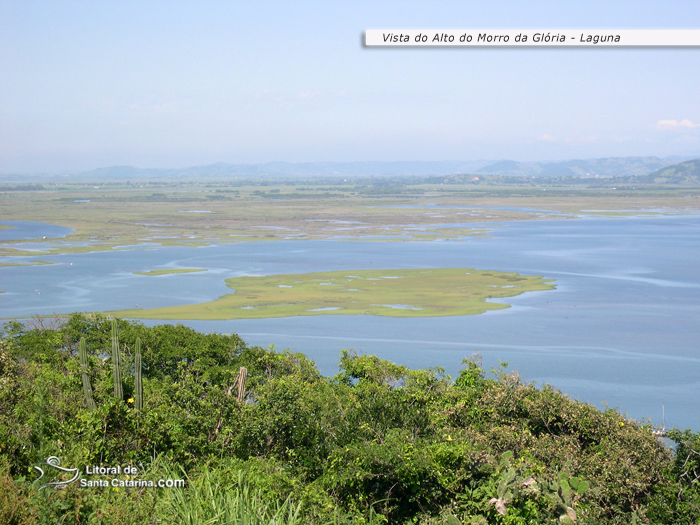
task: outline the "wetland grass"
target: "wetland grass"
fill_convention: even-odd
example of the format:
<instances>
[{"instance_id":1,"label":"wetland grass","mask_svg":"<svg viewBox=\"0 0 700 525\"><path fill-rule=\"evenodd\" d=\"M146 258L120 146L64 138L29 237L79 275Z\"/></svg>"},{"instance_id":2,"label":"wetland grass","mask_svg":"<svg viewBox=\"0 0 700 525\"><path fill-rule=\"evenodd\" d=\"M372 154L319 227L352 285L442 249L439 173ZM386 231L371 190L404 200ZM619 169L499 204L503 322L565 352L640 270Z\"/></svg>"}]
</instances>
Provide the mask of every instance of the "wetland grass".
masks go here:
<instances>
[{"instance_id":1,"label":"wetland grass","mask_svg":"<svg viewBox=\"0 0 700 525\"><path fill-rule=\"evenodd\" d=\"M563 187L556 191L529 185L547 182L530 181L527 186L506 186L459 184L425 184L417 180L396 183L395 193L373 193L368 190L379 182L364 181L362 188L354 183L338 184L332 181L290 181L262 186L248 182L210 181L205 187L191 181L144 182L139 188L121 183L106 184L68 183L41 191L8 192L3 201L0 219L46 222L75 229L66 237L45 242L43 252L24 249L24 245L35 243L36 239L5 241L0 249L0 256L31 256L106 251L127 246L137 249L176 246L189 247L225 243L284 240L368 240L382 242L432 242L438 240L465 241L476 235L488 235L489 223L518 220L576 220L580 215L607 216L647 215L649 210L700 212L700 191L696 188L653 188L621 189ZM179 213L184 209L206 209L212 213ZM541 213L542 209L569 215ZM127 206L145 202L149 205Z\"/></svg>"},{"instance_id":2,"label":"wetland grass","mask_svg":"<svg viewBox=\"0 0 700 525\"><path fill-rule=\"evenodd\" d=\"M192 268L182 268L180 269L169 269L155 270L140 272L133 272L134 275L155 276L165 275L172 274L177 274L199 272L203 272L207 271L206 269Z\"/></svg>"},{"instance_id":3,"label":"wetland grass","mask_svg":"<svg viewBox=\"0 0 700 525\"><path fill-rule=\"evenodd\" d=\"M113 313L121 317L167 319L218 320L323 315L374 315L392 317L423 317L473 315L487 311L508 308L507 304L486 301L514 296L529 291L550 290L555 288L551 279L510 273L476 270L472 268L433 268L418 269L358 270L263 276L250 276L227 279L227 285L236 291L211 302L162 308L127 310Z\"/></svg>"}]
</instances>

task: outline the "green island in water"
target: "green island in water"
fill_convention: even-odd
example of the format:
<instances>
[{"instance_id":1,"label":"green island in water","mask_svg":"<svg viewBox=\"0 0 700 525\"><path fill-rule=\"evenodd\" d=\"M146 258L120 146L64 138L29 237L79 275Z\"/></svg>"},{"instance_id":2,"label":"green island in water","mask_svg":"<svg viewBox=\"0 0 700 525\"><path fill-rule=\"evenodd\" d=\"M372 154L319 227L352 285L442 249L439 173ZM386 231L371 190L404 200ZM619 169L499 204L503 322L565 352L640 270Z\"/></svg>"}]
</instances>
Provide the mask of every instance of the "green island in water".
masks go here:
<instances>
[{"instance_id":1,"label":"green island in water","mask_svg":"<svg viewBox=\"0 0 700 525\"><path fill-rule=\"evenodd\" d=\"M10 267L31 266L39 266L44 265L57 264L54 262L36 260L38 261L34 261L23 263L0 263L0 267Z\"/></svg>"},{"instance_id":2,"label":"green island in water","mask_svg":"<svg viewBox=\"0 0 700 525\"><path fill-rule=\"evenodd\" d=\"M186 268L179 269L167 269L155 270L140 272L133 272L134 275L155 276L186 273L201 272L207 271L206 269Z\"/></svg>"},{"instance_id":3,"label":"green island in water","mask_svg":"<svg viewBox=\"0 0 700 525\"><path fill-rule=\"evenodd\" d=\"M486 301L514 296L529 291L551 290L555 288L552 279L502 272L478 270L471 268L429 268L419 269L357 270L262 276L246 276L227 279L226 284L235 291L211 302L162 308L125 310L113 313L122 317L160 319L222 320L235 319L285 317L305 315L375 315L393 317L423 317L473 315L487 311L508 308L507 304Z\"/></svg>"}]
</instances>

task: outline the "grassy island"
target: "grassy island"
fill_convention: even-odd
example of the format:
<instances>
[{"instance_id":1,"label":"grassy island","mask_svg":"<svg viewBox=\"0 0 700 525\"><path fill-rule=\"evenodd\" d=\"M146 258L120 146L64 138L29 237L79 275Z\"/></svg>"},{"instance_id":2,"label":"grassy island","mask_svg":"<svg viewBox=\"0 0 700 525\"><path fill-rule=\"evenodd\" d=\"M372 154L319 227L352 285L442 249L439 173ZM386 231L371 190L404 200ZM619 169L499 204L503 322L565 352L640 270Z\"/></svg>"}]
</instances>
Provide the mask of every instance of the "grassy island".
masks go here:
<instances>
[{"instance_id":1,"label":"grassy island","mask_svg":"<svg viewBox=\"0 0 700 525\"><path fill-rule=\"evenodd\" d=\"M154 270L142 272L133 272L134 275L155 276L174 274L190 273L208 271L205 269L197 269L194 268L190 269L170 269Z\"/></svg>"},{"instance_id":2,"label":"grassy island","mask_svg":"<svg viewBox=\"0 0 700 525\"><path fill-rule=\"evenodd\" d=\"M117 312L122 317L166 319L227 319L284 317L306 315L374 315L394 317L419 317L471 315L510 307L506 304L487 302L487 299L497 299L514 296L528 291L553 289L552 280L541 277L466 268L433 268L429 269L358 270L263 276L250 276L227 279L227 285L236 291L211 302L145 310L140 309Z\"/></svg>"},{"instance_id":3,"label":"grassy island","mask_svg":"<svg viewBox=\"0 0 700 525\"><path fill-rule=\"evenodd\" d=\"M0 263L0 267L8 267L29 266L36 266L45 265L56 264L55 262L36 260L38 261L34 261L23 263Z\"/></svg>"}]
</instances>

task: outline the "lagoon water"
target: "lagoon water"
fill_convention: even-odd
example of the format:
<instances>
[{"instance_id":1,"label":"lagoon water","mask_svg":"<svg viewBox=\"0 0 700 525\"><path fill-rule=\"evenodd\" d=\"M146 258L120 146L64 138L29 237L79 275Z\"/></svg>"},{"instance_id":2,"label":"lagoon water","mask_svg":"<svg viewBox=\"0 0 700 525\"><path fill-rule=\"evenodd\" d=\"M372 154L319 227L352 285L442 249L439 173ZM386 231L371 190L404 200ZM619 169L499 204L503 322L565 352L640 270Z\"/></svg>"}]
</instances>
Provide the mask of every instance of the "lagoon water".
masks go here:
<instances>
[{"instance_id":1,"label":"lagoon water","mask_svg":"<svg viewBox=\"0 0 700 525\"><path fill-rule=\"evenodd\" d=\"M223 279L236 276L358 269L442 267L470 267L545 276L556 280L557 290L529 293L503 300L514 307L473 316L430 318L397 318L332 315L269 319L183 322L201 331L237 332L249 343L302 352L314 359L324 374L335 374L341 349L351 348L413 367L442 366L455 377L463 358L479 351L487 368L504 360L526 380L550 384L575 397L602 407L604 402L638 419L649 417L654 424L660 424L663 403L668 424L700 431L700 215L564 219L475 225L492 229L491 236L471 238L463 242L286 241L219 245L197 248L153 248L39 257L56 265L0 268L0 317L26 317L32 315L175 305L207 301L229 292ZM208 268L207 272L147 277L132 272L166 268ZM27 262L36 258L12 258L3 262Z\"/></svg>"},{"instance_id":2,"label":"lagoon water","mask_svg":"<svg viewBox=\"0 0 700 525\"><path fill-rule=\"evenodd\" d=\"M0 241L52 238L64 237L73 231L73 229L40 222L14 221L0 221L0 225L9 226L9 228L4 229L0 229Z\"/></svg>"}]
</instances>

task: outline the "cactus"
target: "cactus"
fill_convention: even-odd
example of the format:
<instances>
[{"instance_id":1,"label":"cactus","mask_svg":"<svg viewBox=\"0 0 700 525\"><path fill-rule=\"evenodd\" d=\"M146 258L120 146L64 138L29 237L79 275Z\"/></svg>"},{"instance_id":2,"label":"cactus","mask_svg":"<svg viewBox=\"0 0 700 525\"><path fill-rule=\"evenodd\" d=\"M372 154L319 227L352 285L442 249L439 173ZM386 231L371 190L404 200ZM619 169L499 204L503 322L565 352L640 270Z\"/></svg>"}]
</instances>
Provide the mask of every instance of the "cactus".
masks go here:
<instances>
[{"instance_id":1,"label":"cactus","mask_svg":"<svg viewBox=\"0 0 700 525\"><path fill-rule=\"evenodd\" d=\"M247 374L247 368L243 367L240 367L239 372L238 379L237 377L238 388L237 400L240 404L244 401L245 395L245 386Z\"/></svg>"},{"instance_id":2,"label":"cactus","mask_svg":"<svg viewBox=\"0 0 700 525\"><path fill-rule=\"evenodd\" d=\"M92 394L92 390L88 373L88 362L85 338L81 337L79 344L79 356L80 360L83 389L88 409L91 411L95 410L96 406Z\"/></svg>"},{"instance_id":3,"label":"cactus","mask_svg":"<svg viewBox=\"0 0 700 525\"><path fill-rule=\"evenodd\" d=\"M142 370L141 338L137 338L136 345L134 363L134 386L135 390L134 395L134 406L137 411L143 410L143 393Z\"/></svg>"},{"instance_id":4,"label":"cactus","mask_svg":"<svg viewBox=\"0 0 700 525\"><path fill-rule=\"evenodd\" d=\"M112 329L111 334L112 363L113 367L114 389L114 394L117 399L123 400L123 390L121 370L121 362L117 329L117 321L113 318L111 325Z\"/></svg>"},{"instance_id":5,"label":"cactus","mask_svg":"<svg viewBox=\"0 0 700 525\"><path fill-rule=\"evenodd\" d=\"M568 478L566 474L561 474L560 479L552 481L548 486L549 492L544 495L555 505L556 511L560 514L559 521L565 525L569 525L577 523L577 516L574 508L577 502L590 487L589 483L576 477Z\"/></svg>"},{"instance_id":6,"label":"cactus","mask_svg":"<svg viewBox=\"0 0 700 525\"><path fill-rule=\"evenodd\" d=\"M112 362L114 385L114 395L117 399L124 400L122 377L122 363L118 335L117 322L114 318L111 323L111 344ZM142 353L141 352L141 339L137 337L134 361L134 408L138 411L143 409ZM88 362L85 338L81 337L79 345L79 352L83 389L88 409L92 411L96 409L96 405L93 398L88 371Z\"/></svg>"},{"instance_id":7,"label":"cactus","mask_svg":"<svg viewBox=\"0 0 700 525\"><path fill-rule=\"evenodd\" d=\"M513 456L512 452L508 451L501 455L501 459L499 464L497 477L492 478L496 483L492 485L493 491L497 497L492 497L488 502L489 505L494 505L497 513L505 516L507 513L507 508L514 500L521 500L532 496L536 496L541 492L537 481L534 477L530 476L525 468L512 466L512 462Z\"/></svg>"},{"instance_id":8,"label":"cactus","mask_svg":"<svg viewBox=\"0 0 700 525\"><path fill-rule=\"evenodd\" d=\"M496 487L496 492L497 498L491 498L489 501L489 505L495 505L496 511L502 515L506 515L507 511L507 506L514 498L513 489L515 489L517 484L516 479L516 470L510 466L502 475Z\"/></svg>"}]
</instances>

